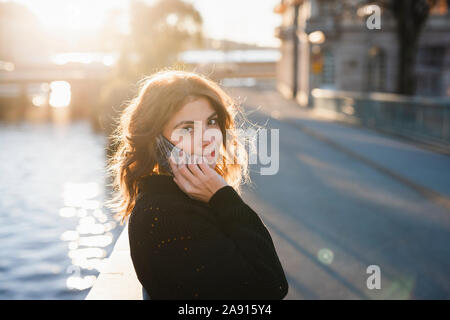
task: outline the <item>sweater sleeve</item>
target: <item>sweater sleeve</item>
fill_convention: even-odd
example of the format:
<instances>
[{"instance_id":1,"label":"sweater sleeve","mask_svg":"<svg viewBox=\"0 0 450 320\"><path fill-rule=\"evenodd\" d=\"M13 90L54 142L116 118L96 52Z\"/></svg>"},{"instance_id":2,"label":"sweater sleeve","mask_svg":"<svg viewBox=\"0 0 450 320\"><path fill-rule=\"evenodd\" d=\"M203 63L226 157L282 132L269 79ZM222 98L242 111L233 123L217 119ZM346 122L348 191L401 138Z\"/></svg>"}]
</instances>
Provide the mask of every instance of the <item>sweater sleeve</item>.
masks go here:
<instances>
[{"instance_id":1,"label":"sweater sleeve","mask_svg":"<svg viewBox=\"0 0 450 320\"><path fill-rule=\"evenodd\" d=\"M138 214L130 220L129 233L132 259L138 278L152 299L283 299L288 291L288 284L269 233L255 212L245 204L232 187L224 187L215 193L208 203L215 217L207 217L188 206L180 207L175 203L167 201L155 202L142 206L139 210L148 210L143 214Z\"/></svg>"}]
</instances>

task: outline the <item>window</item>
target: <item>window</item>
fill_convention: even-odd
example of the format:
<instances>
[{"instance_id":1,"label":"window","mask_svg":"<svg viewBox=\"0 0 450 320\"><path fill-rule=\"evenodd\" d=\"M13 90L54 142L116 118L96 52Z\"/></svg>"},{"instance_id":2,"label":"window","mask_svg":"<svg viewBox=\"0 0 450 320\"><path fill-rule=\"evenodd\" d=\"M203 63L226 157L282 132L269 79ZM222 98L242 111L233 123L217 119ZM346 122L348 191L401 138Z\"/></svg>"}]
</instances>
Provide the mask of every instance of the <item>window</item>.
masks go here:
<instances>
[{"instance_id":1,"label":"window","mask_svg":"<svg viewBox=\"0 0 450 320\"><path fill-rule=\"evenodd\" d=\"M446 50L446 48L442 46L440 47L427 47L419 48L418 53L418 65L421 66L427 67L438 68L439 69L443 67Z\"/></svg>"},{"instance_id":2,"label":"window","mask_svg":"<svg viewBox=\"0 0 450 320\"><path fill-rule=\"evenodd\" d=\"M335 82L334 64L334 56L332 50L328 48L323 50L323 66L322 77L321 82L322 86L333 86Z\"/></svg>"},{"instance_id":3,"label":"window","mask_svg":"<svg viewBox=\"0 0 450 320\"><path fill-rule=\"evenodd\" d=\"M380 48L376 47L369 48L368 57L368 91L385 91L386 67L386 59L384 51Z\"/></svg>"}]
</instances>

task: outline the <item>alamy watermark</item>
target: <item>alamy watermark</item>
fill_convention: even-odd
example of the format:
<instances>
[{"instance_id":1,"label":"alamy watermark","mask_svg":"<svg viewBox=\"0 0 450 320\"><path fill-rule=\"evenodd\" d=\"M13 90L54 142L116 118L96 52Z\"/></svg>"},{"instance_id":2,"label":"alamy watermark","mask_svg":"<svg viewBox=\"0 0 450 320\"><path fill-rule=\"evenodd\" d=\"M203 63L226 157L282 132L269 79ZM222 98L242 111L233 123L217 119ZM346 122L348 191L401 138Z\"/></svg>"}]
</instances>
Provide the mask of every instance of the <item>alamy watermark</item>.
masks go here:
<instances>
[{"instance_id":1,"label":"alamy watermark","mask_svg":"<svg viewBox=\"0 0 450 320\"><path fill-rule=\"evenodd\" d=\"M381 270L379 266L377 265L371 265L367 267L366 272L366 273L371 275L367 278L366 284L368 289L370 290L377 289L381 289Z\"/></svg>"},{"instance_id":2,"label":"alamy watermark","mask_svg":"<svg viewBox=\"0 0 450 320\"><path fill-rule=\"evenodd\" d=\"M380 6L373 4L364 7L361 9L365 11L362 13L366 16L368 16L366 20L366 27L370 30L378 29L379 31L381 28L381 10Z\"/></svg>"},{"instance_id":3,"label":"alamy watermark","mask_svg":"<svg viewBox=\"0 0 450 320\"><path fill-rule=\"evenodd\" d=\"M216 161L221 153L225 164L261 164L260 175L274 175L278 173L279 169L279 129L262 129L256 130L252 128L246 129L242 129L226 130L225 145L222 144L223 136L221 130L217 129L208 129L202 132L202 121L194 121L193 142L191 134L184 129L177 129L172 132L171 137L171 141L177 141L176 145L170 152L171 158L177 165L197 163L204 161L209 162ZM210 142L203 150L202 145L204 140ZM194 151L190 154L184 150L192 150ZM240 143L240 148L235 144ZM224 149L220 148L224 145Z\"/></svg>"}]
</instances>

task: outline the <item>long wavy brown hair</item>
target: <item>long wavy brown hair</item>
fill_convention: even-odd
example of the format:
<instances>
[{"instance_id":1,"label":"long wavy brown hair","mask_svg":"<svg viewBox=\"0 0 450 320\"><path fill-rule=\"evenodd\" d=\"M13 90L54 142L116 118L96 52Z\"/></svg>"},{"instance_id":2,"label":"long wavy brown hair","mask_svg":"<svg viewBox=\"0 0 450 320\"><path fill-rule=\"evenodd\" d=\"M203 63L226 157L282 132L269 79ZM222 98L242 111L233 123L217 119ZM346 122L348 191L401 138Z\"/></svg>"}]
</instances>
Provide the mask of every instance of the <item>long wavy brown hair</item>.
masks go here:
<instances>
[{"instance_id":1,"label":"long wavy brown hair","mask_svg":"<svg viewBox=\"0 0 450 320\"><path fill-rule=\"evenodd\" d=\"M245 149L245 143L239 136L236 121L238 115L245 121L245 117L241 109L225 91L215 82L204 76L194 72L171 70L166 69L155 73L138 82L138 94L129 102L117 120L117 126L110 138L113 154L109 157L107 169L112 179L113 198L106 202L106 206L113 210L122 223L126 220L133 210L139 191L139 182L142 177L153 174L165 174L158 167L156 137L161 134L166 123L192 98L206 97L217 113L219 126L223 136L223 141L215 169L238 193L242 184L250 181L248 173L248 155Z\"/></svg>"}]
</instances>

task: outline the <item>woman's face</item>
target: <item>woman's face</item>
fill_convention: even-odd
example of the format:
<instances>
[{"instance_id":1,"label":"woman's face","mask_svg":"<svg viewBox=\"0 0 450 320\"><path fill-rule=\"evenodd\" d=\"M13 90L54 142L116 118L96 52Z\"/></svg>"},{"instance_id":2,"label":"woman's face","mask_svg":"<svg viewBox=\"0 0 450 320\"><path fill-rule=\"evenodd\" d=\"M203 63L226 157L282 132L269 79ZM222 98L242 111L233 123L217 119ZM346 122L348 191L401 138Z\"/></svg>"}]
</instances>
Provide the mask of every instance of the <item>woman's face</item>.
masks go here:
<instances>
[{"instance_id":1,"label":"woman's face","mask_svg":"<svg viewBox=\"0 0 450 320\"><path fill-rule=\"evenodd\" d=\"M197 97L184 105L168 122L163 129L163 135L173 143L189 154L203 155L211 168L215 168L219 154L223 136L219 126L217 113L206 98L202 97Z\"/></svg>"}]
</instances>

